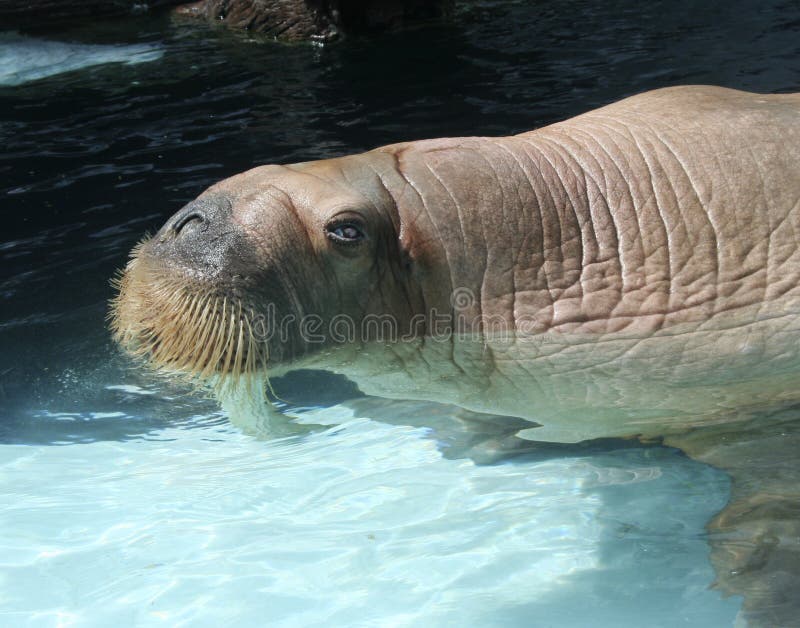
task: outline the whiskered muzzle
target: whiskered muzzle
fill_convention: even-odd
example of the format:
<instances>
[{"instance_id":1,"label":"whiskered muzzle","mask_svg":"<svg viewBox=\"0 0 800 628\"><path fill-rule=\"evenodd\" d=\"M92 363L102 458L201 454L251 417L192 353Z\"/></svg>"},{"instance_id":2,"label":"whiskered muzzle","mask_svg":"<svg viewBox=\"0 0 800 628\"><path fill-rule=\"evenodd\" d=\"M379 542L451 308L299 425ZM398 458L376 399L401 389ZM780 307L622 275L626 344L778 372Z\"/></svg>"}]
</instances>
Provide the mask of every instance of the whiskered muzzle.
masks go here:
<instances>
[{"instance_id":1,"label":"whiskered muzzle","mask_svg":"<svg viewBox=\"0 0 800 628\"><path fill-rule=\"evenodd\" d=\"M113 281L118 293L111 303L110 324L115 339L129 354L143 359L156 369L185 376L192 381L204 383L211 382L217 387L265 369L268 356L267 343L256 334L254 313L239 298L221 293L208 286L153 265L141 253L143 245L138 245L124 272Z\"/></svg>"}]
</instances>

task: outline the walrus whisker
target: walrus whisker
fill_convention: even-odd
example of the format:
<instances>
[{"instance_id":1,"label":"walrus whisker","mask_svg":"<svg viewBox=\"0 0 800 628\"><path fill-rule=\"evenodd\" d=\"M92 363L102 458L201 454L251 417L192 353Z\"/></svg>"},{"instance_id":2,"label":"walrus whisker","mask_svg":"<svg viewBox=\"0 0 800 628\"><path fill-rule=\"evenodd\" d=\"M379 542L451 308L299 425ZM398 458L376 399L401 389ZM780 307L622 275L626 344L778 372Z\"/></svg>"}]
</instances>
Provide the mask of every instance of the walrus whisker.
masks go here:
<instances>
[{"instance_id":1,"label":"walrus whisker","mask_svg":"<svg viewBox=\"0 0 800 628\"><path fill-rule=\"evenodd\" d=\"M238 337L236 345L236 357L232 374L234 379L238 379L241 375L242 355L244 348L244 325L242 319L242 310L241 303L239 303L238 326Z\"/></svg>"},{"instance_id":2,"label":"walrus whisker","mask_svg":"<svg viewBox=\"0 0 800 628\"><path fill-rule=\"evenodd\" d=\"M214 301L210 294L205 296L205 304L201 312L197 327L198 331L196 335L196 341L191 353L193 355L197 355L198 359L201 363L208 346L207 343L213 328L213 318L209 313Z\"/></svg>"},{"instance_id":3,"label":"walrus whisker","mask_svg":"<svg viewBox=\"0 0 800 628\"><path fill-rule=\"evenodd\" d=\"M223 297L222 310L218 317L218 321L216 329L216 333L214 339L214 348L207 366L209 375L215 371L219 366L223 358L226 349L225 338L227 334L227 324L228 302L227 297Z\"/></svg>"},{"instance_id":4,"label":"walrus whisker","mask_svg":"<svg viewBox=\"0 0 800 628\"><path fill-rule=\"evenodd\" d=\"M217 324L215 327L211 352L210 357L204 369L200 372L199 377L203 379L209 378L218 365L223 355L224 349L223 337L225 333L227 305L227 297L224 297L222 303L222 311L217 320Z\"/></svg>"},{"instance_id":5,"label":"walrus whisker","mask_svg":"<svg viewBox=\"0 0 800 628\"><path fill-rule=\"evenodd\" d=\"M184 333L191 341L191 348L186 351L188 356L197 356L190 361L194 367L197 363L202 364L203 353L198 352L206 338L210 335L214 321L213 316L209 316L214 301L211 295L205 295L202 300L198 298L197 317L189 325L190 333Z\"/></svg>"},{"instance_id":6,"label":"walrus whisker","mask_svg":"<svg viewBox=\"0 0 800 628\"><path fill-rule=\"evenodd\" d=\"M163 346L164 354L170 356L177 356L186 355L185 350L192 339L190 335L176 333L178 329L178 322L174 319L169 322L169 326L164 329L164 336L170 339L169 343ZM193 303L193 298L189 295L183 295L179 298L174 303L170 304L170 309L177 312L183 312L188 319L191 315L191 307Z\"/></svg>"},{"instance_id":7,"label":"walrus whisker","mask_svg":"<svg viewBox=\"0 0 800 628\"><path fill-rule=\"evenodd\" d=\"M203 299L196 296L191 297L191 304L187 311L187 326L193 333L184 334L185 340L175 348L176 353L183 353L191 356L196 355L194 350L197 346L197 331L200 327Z\"/></svg>"},{"instance_id":8,"label":"walrus whisker","mask_svg":"<svg viewBox=\"0 0 800 628\"><path fill-rule=\"evenodd\" d=\"M230 315L226 322L227 333L223 345L225 349L224 353L225 357L225 361L222 370L222 377L226 376L230 371L230 367L233 357L235 349L233 341L236 323L235 322L235 314L233 310L233 306L231 306Z\"/></svg>"},{"instance_id":9,"label":"walrus whisker","mask_svg":"<svg viewBox=\"0 0 800 628\"><path fill-rule=\"evenodd\" d=\"M204 314L206 321L205 326L202 331L201 343L203 347L199 353L196 362L198 368L207 363L211 363L210 357L212 355L217 342L218 326L216 311L218 299L211 299L206 307ZM200 376L202 377L203 368L200 368Z\"/></svg>"},{"instance_id":10,"label":"walrus whisker","mask_svg":"<svg viewBox=\"0 0 800 628\"><path fill-rule=\"evenodd\" d=\"M218 311L214 310L211 314L208 321L209 329L208 337L206 341L207 345L206 349L201 354L195 364L195 369L200 379L209 377L213 371L217 363L214 357L220 343L220 323Z\"/></svg>"},{"instance_id":11,"label":"walrus whisker","mask_svg":"<svg viewBox=\"0 0 800 628\"><path fill-rule=\"evenodd\" d=\"M248 342L247 355L245 361L244 370L246 373L253 372L254 370L256 354L258 347L255 341L251 323L249 317L245 317L244 321L247 327L247 336ZM265 359L263 363L267 363Z\"/></svg>"}]
</instances>

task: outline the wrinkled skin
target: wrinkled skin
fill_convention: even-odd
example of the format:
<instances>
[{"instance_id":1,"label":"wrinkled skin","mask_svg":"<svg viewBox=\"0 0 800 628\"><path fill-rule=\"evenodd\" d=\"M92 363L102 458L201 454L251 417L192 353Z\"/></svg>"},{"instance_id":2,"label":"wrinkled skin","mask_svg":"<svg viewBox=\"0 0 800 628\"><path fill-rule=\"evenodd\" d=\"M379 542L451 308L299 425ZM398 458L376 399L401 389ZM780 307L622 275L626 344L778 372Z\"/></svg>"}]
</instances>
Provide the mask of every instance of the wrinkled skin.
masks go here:
<instances>
[{"instance_id":1,"label":"wrinkled skin","mask_svg":"<svg viewBox=\"0 0 800 628\"><path fill-rule=\"evenodd\" d=\"M275 374L296 368L323 368L350 376L364 392L380 396L451 402L471 411L520 417L532 423L516 437L563 443L610 436L660 438L733 473L735 502L715 520L714 556L723 589L746 595L744 618L755 624L782 625L797 616L798 561L756 560L752 556L778 555L798 539L797 483L761 477L764 457L776 456L776 468L797 462L773 440L795 441L795 419L800 398L800 167L800 95L764 96L711 87L683 87L646 93L546 128L513 137L439 139L386 146L364 154L288 166L262 166L220 182L180 212L138 251L117 304L118 336L127 343L155 336L156 364L166 368L229 372L218 355L197 366L156 353L170 340L159 336L156 297L144 308L149 282L182 281L196 294L212 293L236 305L239 317L314 320L315 330L326 330L343 313L355 321L390 316L397 325L390 336L373 327L344 343L323 331L312 338L295 323L264 341L267 369ZM260 412L249 390L221 395L237 421ZM776 522L739 513L768 512L769 502L781 513L780 530L761 534ZM344 244L330 233L354 225L362 239ZM748 433L748 464L740 455L743 445L726 448L735 433ZM203 344L193 340L173 345L185 353ZM243 325L227 336L251 333Z\"/></svg>"}]
</instances>

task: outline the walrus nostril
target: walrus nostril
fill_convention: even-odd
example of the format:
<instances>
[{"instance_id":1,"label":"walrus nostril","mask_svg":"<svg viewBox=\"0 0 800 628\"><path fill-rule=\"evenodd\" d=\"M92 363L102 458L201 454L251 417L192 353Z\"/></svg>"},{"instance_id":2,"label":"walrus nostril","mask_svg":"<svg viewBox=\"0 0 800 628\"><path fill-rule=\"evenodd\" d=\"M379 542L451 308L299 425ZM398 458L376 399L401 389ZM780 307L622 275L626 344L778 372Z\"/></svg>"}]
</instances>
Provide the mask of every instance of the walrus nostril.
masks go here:
<instances>
[{"instance_id":1,"label":"walrus nostril","mask_svg":"<svg viewBox=\"0 0 800 628\"><path fill-rule=\"evenodd\" d=\"M209 194L194 200L177 211L160 229L156 241L160 244L165 244L183 235L197 235L201 232L206 232L210 229L224 228L232 212L231 200L223 195L213 195Z\"/></svg>"},{"instance_id":2,"label":"walrus nostril","mask_svg":"<svg viewBox=\"0 0 800 628\"><path fill-rule=\"evenodd\" d=\"M206 223L207 219L205 213L201 210L197 208L192 208L181 215L177 216L175 221L172 226L172 229L177 236L189 223L196 221L202 224Z\"/></svg>"}]
</instances>

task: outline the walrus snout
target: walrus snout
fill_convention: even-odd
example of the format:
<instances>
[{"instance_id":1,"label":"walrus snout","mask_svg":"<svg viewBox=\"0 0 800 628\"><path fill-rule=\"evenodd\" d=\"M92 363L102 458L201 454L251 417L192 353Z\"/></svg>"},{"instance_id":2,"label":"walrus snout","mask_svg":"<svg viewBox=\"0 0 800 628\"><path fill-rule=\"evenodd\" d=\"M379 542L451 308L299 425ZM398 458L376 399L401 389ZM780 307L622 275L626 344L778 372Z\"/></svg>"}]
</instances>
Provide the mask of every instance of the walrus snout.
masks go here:
<instances>
[{"instance_id":1,"label":"walrus snout","mask_svg":"<svg viewBox=\"0 0 800 628\"><path fill-rule=\"evenodd\" d=\"M204 195L177 211L154 236L137 246L125 270L115 282L119 293L112 303L112 326L116 340L131 354L145 358L157 367L204 380L214 376L219 384L227 377L235 379L265 367L268 353L259 322L260 300L253 292L254 284L263 283L268 291L274 285L263 275L251 239L233 219L233 204L226 194L214 193Z\"/></svg>"},{"instance_id":2,"label":"walrus snout","mask_svg":"<svg viewBox=\"0 0 800 628\"><path fill-rule=\"evenodd\" d=\"M247 274L248 268L251 272L255 264L248 252L247 239L241 227L231 219L233 213L231 200L225 195L211 195L194 200L175 213L163 226L142 252L167 267L191 276L196 279L226 279Z\"/></svg>"}]
</instances>

